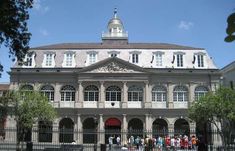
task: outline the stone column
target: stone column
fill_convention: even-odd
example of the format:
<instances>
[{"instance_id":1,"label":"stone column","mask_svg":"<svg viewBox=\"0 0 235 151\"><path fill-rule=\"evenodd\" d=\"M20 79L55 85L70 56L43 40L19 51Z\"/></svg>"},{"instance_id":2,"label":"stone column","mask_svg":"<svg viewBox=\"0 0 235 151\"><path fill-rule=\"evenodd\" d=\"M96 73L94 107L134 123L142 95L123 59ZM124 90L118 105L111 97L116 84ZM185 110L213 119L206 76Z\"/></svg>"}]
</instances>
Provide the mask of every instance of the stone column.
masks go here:
<instances>
[{"instance_id":1,"label":"stone column","mask_svg":"<svg viewBox=\"0 0 235 151\"><path fill-rule=\"evenodd\" d=\"M189 97L188 106L189 108L192 104L194 100L194 96L195 86L193 83L189 83Z\"/></svg>"},{"instance_id":2,"label":"stone column","mask_svg":"<svg viewBox=\"0 0 235 151\"><path fill-rule=\"evenodd\" d=\"M121 103L122 103L122 108L127 108L128 98L128 92L127 83L125 80L123 83L123 99Z\"/></svg>"},{"instance_id":3,"label":"stone column","mask_svg":"<svg viewBox=\"0 0 235 151\"><path fill-rule=\"evenodd\" d=\"M123 114L123 116L122 128L121 133L122 131L121 136L121 139L122 145L127 144L127 140L128 126L126 115L127 114Z\"/></svg>"},{"instance_id":4,"label":"stone column","mask_svg":"<svg viewBox=\"0 0 235 151\"><path fill-rule=\"evenodd\" d=\"M151 108L151 101L149 97L150 96L149 93L149 84L147 80L145 83L145 89L144 94L145 98L144 96L144 103L145 101L144 106L146 108Z\"/></svg>"},{"instance_id":5,"label":"stone column","mask_svg":"<svg viewBox=\"0 0 235 151\"><path fill-rule=\"evenodd\" d=\"M151 138L152 136L152 118L151 114L145 114L145 129L147 133L145 134L149 135L147 136Z\"/></svg>"},{"instance_id":6,"label":"stone column","mask_svg":"<svg viewBox=\"0 0 235 151\"><path fill-rule=\"evenodd\" d=\"M100 113L99 118L98 133L97 132L98 136L98 140L97 143L100 144L104 144L105 142L105 132L104 125L103 114L101 114Z\"/></svg>"},{"instance_id":7,"label":"stone column","mask_svg":"<svg viewBox=\"0 0 235 151\"><path fill-rule=\"evenodd\" d=\"M190 121L189 120L190 124L189 122L190 132L190 136L194 136L192 135L196 136L196 122Z\"/></svg>"},{"instance_id":8,"label":"stone column","mask_svg":"<svg viewBox=\"0 0 235 151\"><path fill-rule=\"evenodd\" d=\"M79 144L82 144L83 143L83 139L82 126L81 115L79 114L77 114L77 125L76 123L77 129L77 137L75 138L77 138L76 142Z\"/></svg>"},{"instance_id":9,"label":"stone column","mask_svg":"<svg viewBox=\"0 0 235 151\"><path fill-rule=\"evenodd\" d=\"M167 93L168 91L167 97L168 103L167 107L170 108L174 108L173 99L173 91L174 85L172 83L168 83L167 86Z\"/></svg>"},{"instance_id":10,"label":"stone column","mask_svg":"<svg viewBox=\"0 0 235 151\"><path fill-rule=\"evenodd\" d=\"M79 81L78 84L79 89L78 90L78 102L76 102L75 106L78 108L82 108L83 100L84 102L83 91L83 86L81 81Z\"/></svg>"},{"instance_id":11,"label":"stone column","mask_svg":"<svg viewBox=\"0 0 235 151\"><path fill-rule=\"evenodd\" d=\"M9 116L8 114L6 121L6 129L5 142L16 142L17 134L17 126L16 128L17 124L16 121L13 119L16 117L12 116Z\"/></svg>"},{"instance_id":12,"label":"stone column","mask_svg":"<svg viewBox=\"0 0 235 151\"><path fill-rule=\"evenodd\" d=\"M55 143L59 143L59 132L60 134L59 129L59 119L57 119L53 121L53 127L52 132L53 130L52 138L52 142Z\"/></svg>"},{"instance_id":13,"label":"stone column","mask_svg":"<svg viewBox=\"0 0 235 151\"><path fill-rule=\"evenodd\" d=\"M32 141L34 142L38 142L39 140L39 134L38 123L34 124L33 123L32 134Z\"/></svg>"},{"instance_id":14,"label":"stone column","mask_svg":"<svg viewBox=\"0 0 235 151\"><path fill-rule=\"evenodd\" d=\"M99 108L104 108L105 106L104 107L105 99L105 94L104 81L100 81L100 99L98 105L99 103L98 107L99 105Z\"/></svg>"},{"instance_id":15,"label":"stone column","mask_svg":"<svg viewBox=\"0 0 235 151\"><path fill-rule=\"evenodd\" d=\"M55 89L54 93L55 91L54 100L54 107L57 107L58 109L59 105L61 99L61 95L60 91L61 87L61 84L57 83L55 85Z\"/></svg>"}]
</instances>

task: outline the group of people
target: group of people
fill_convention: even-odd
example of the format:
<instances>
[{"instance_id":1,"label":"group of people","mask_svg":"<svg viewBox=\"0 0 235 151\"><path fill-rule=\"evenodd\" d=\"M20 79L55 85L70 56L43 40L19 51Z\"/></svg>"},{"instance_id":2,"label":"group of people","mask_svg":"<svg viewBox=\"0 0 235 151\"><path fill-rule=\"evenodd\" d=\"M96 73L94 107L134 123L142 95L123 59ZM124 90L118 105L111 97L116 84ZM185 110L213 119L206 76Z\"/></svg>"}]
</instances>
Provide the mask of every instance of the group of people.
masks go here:
<instances>
[{"instance_id":1,"label":"group of people","mask_svg":"<svg viewBox=\"0 0 235 151\"><path fill-rule=\"evenodd\" d=\"M194 135L190 137L186 136L188 135L171 136L167 135L165 136L160 136L152 137L146 136L143 138L139 136L133 137L135 136L131 136L127 139L127 143L122 147L122 150L145 151L155 151L172 150L170 151L182 150L186 149L187 150L197 150L198 139ZM114 137L109 136L109 149L111 149L113 142ZM121 140L119 136L115 138L118 146L119 145L120 147L121 141Z\"/></svg>"}]
</instances>

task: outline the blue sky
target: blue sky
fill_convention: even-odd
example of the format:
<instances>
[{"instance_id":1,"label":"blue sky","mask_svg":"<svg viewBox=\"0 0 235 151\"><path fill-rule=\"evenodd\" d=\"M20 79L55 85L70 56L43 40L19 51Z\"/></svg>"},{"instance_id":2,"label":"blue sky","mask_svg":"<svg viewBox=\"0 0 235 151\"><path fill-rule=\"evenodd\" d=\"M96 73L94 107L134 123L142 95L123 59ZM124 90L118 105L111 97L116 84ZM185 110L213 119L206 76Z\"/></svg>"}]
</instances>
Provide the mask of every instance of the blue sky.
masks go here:
<instances>
[{"instance_id":1,"label":"blue sky","mask_svg":"<svg viewBox=\"0 0 235 151\"><path fill-rule=\"evenodd\" d=\"M114 8L117 7L118 11L118 15L121 19L129 35L129 42L155 42L170 43L195 47L205 48L213 59L218 68L221 68L235 60L235 42L231 43L224 42L225 32L228 23L226 22L228 15L235 11L235 0L63 0L35 0L34 8L30 12L29 29L32 34L30 45L32 47L56 43L73 42L101 42L101 35L102 31L106 31L107 24L109 20L113 15ZM4 71L0 80L0 82L9 82L9 77L6 71L10 71L10 67L13 64L8 57L8 49L1 46L0 61L4 66Z\"/></svg>"}]
</instances>

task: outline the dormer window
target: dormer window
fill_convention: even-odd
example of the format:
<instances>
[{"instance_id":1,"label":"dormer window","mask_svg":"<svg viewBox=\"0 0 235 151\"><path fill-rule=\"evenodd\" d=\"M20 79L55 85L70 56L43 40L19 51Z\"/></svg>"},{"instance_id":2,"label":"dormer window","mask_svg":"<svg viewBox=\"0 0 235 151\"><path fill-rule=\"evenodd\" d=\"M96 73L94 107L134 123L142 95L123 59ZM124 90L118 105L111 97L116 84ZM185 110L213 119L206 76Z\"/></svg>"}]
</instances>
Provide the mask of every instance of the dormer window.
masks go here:
<instances>
[{"instance_id":1,"label":"dormer window","mask_svg":"<svg viewBox=\"0 0 235 151\"><path fill-rule=\"evenodd\" d=\"M54 67L55 65L55 58L54 60L55 56L55 53L53 52L46 52L44 55L43 64L42 62L42 67Z\"/></svg>"},{"instance_id":2,"label":"dormer window","mask_svg":"<svg viewBox=\"0 0 235 151\"><path fill-rule=\"evenodd\" d=\"M23 65L23 67L34 67L35 65L35 61L34 56L35 58L35 53L33 52L29 52L31 53L26 54Z\"/></svg>"},{"instance_id":3,"label":"dormer window","mask_svg":"<svg viewBox=\"0 0 235 151\"><path fill-rule=\"evenodd\" d=\"M46 54L46 66L51 66L52 64L52 54Z\"/></svg>"},{"instance_id":4,"label":"dormer window","mask_svg":"<svg viewBox=\"0 0 235 151\"><path fill-rule=\"evenodd\" d=\"M163 58L164 52L158 51L157 52L153 52L152 60L151 63L155 63L152 65L155 65L157 67L162 67L163 65Z\"/></svg>"},{"instance_id":5,"label":"dormer window","mask_svg":"<svg viewBox=\"0 0 235 151\"><path fill-rule=\"evenodd\" d=\"M116 51L111 51L107 53L110 55L108 56L113 57L119 57L120 52Z\"/></svg>"},{"instance_id":6,"label":"dormer window","mask_svg":"<svg viewBox=\"0 0 235 151\"><path fill-rule=\"evenodd\" d=\"M64 55L63 65L61 66L66 67L75 67L75 52L69 51L67 52L65 52Z\"/></svg>"},{"instance_id":7,"label":"dormer window","mask_svg":"<svg viewBox=\"0 0 235 151\"><path fill-rule=\"evenodd\" d=\"M87 52L87 65L89 65L93 64L97 62L97 52L93 51L89 52Z\"/></svg>"},{"instance_id":8,"label":"dormer window","mask_svg":"<svg viewBox=\"0 0 235 151\"><path fill-rule=\"evenodd\" d=\"M176 63L176 67L184 67L184 57L185 53L183 52L175 52L173 56L173 62L172 60L173 65L175 61Z\"/></svg>"},{"instance_id":9,"label":"dormer window","mask_svg":"<svg viewBox=\"0 0 235 151\"><path fill-rule=\"evenodd\" d=\"M139 62L139 54L132 54L132 63L134 63L138 64Z\"/></svg>"},{"instance_id":10,"label":"dormer window","mask_svg":"<svg viewBox=\"0 0 235 151\"><path fill-rule=\"evenodd\" d=\"M205 54L206 53L200 52L199 53L195 53L194 55L193 62L192 63L196 65L198 67L205 67L205 63L204 60L205 56L204 58Z\"/></svg>"},{"instance_id":11,"label":"dormer window","mask_svg":"<svg viewBox=\"0 0 235 151\"><path fill-rule=\"evenodd\" d=\"M176 55L177 59L177 67L183 67L183 54L178 54Z\"/></svg>"}]
</instances>

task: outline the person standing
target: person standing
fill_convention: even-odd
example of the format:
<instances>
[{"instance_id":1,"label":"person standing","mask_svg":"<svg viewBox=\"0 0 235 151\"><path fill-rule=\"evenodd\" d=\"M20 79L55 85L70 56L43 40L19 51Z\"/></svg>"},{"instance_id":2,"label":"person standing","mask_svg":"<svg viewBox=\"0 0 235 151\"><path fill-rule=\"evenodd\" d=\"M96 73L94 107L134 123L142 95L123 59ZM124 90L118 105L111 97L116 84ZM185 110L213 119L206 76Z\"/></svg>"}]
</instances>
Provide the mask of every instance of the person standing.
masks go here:
<instances>
[{"instance_id":1,"label":"person standing","mask_svg":"<svg viewBox=\"0 0 235 151\"><path fill-rule=\"evenodd\" d=\"M121 144L121 141L120 136L117 136L116 141L118 146L122 145Z\"/></svg>"},{"instance_id":2,"label":"person standing","mask_svg":"<svg viewBox=\"0 0 235 151\"><path fill-rule=\"evenodd\" d=\"M109 145L109 150L112 150L113 141L113 137L111 135L108 139Z\"/></svg>"}]
</instances>

